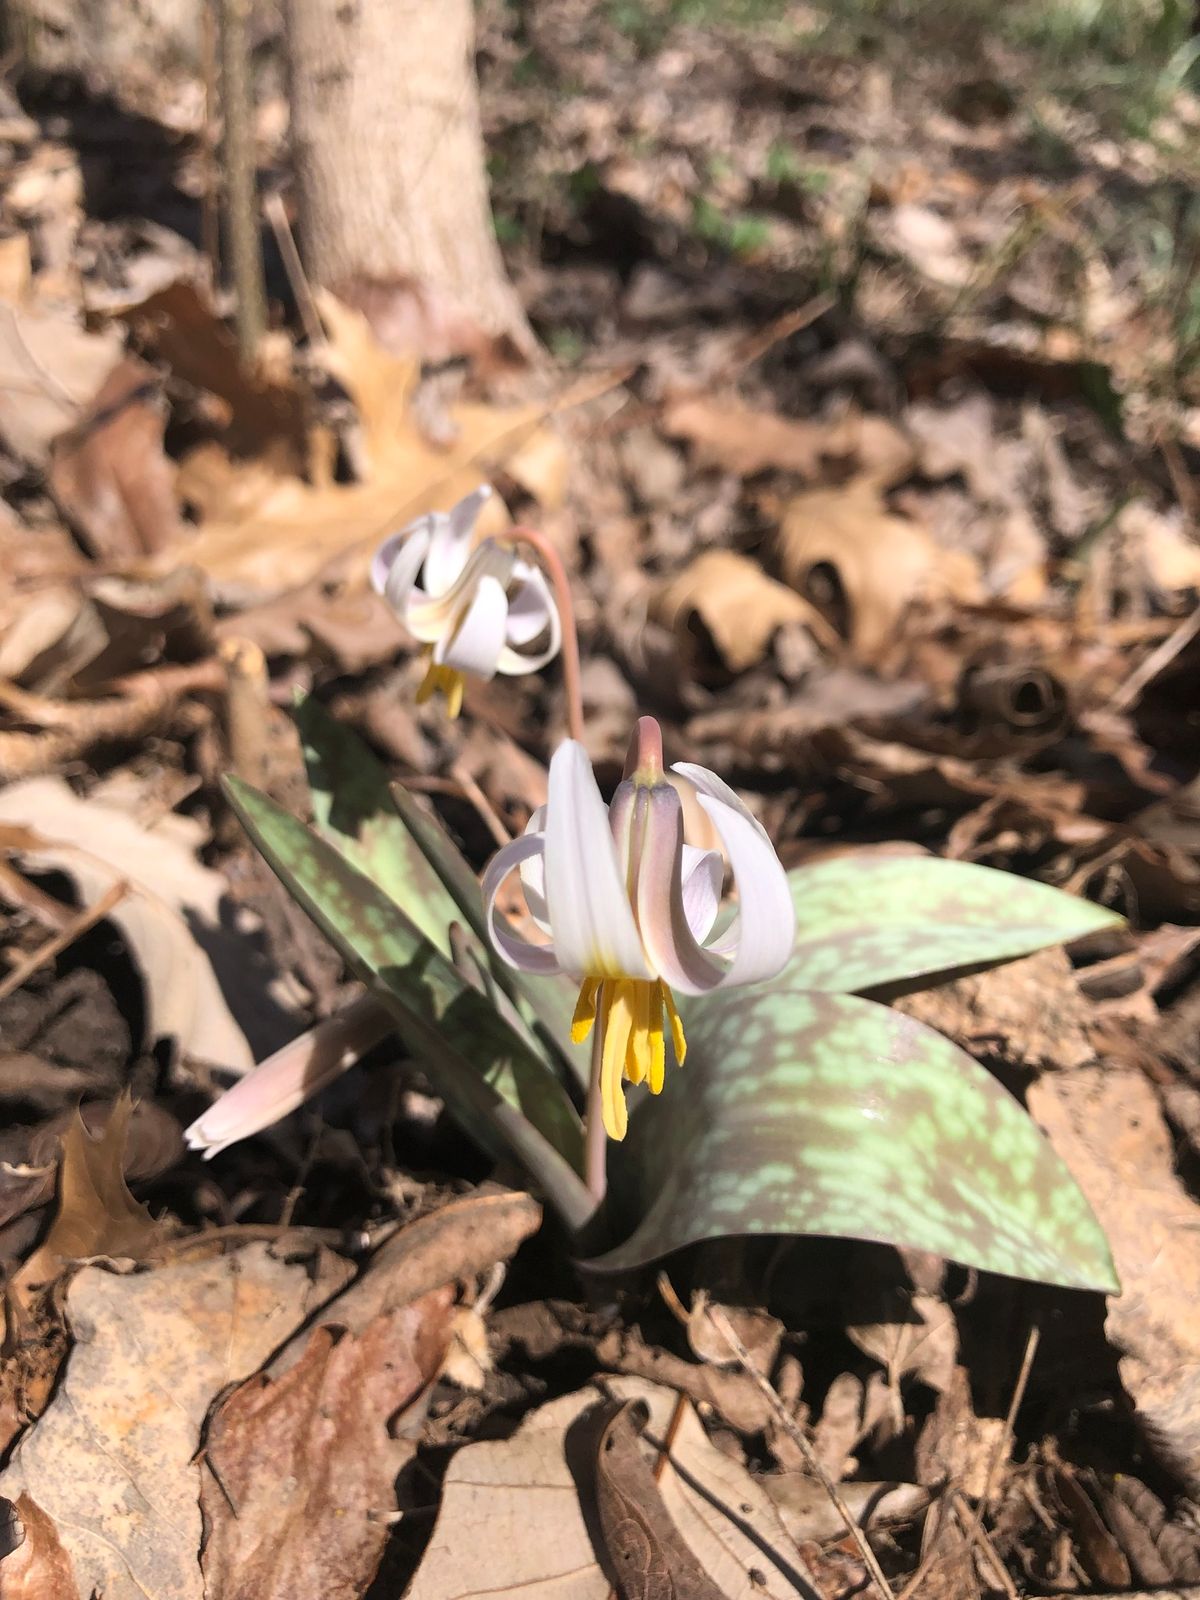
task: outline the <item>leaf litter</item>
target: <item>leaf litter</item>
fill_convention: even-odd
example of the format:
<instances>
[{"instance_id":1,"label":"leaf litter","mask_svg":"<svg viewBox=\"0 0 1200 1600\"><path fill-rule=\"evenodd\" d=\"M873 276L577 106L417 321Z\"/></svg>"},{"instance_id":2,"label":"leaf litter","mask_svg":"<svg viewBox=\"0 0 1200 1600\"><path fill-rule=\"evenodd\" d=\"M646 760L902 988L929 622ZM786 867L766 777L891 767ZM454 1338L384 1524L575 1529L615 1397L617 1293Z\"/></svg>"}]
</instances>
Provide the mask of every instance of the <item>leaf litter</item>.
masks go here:
<instances>
[{"instance_id":1,"label":"leaf litter","mask_svg":"<svg viewBox=\"0 0 1200 1600\"><path fill-rule=\"evenodd\" d=\"M89 214L83 163L123 202L122 177L88 152L90 97L69 140L15 116L0 173L17 228L4 255L0 686L5 961L18 986L0 1002L8 1133L0 1155L10 1310L0 1407L12 1552L0 1559L4 1595L322 1593L464 1594L535 1580L549 1593L648 1592L667 1569L679 1593L859 1593L862 1554L794 1439L802 1429L898 1594L1040 1593L1196 1584L1196 1398L1197 846L1192 725L1200 569L1193 476L1200 404L1177 299L1132 242L1162 236L1153 208L1187 168L1194 106L1173 88L1150 142L1026 89L1024 55L980 62L830 34L800 57L768 31L653 17L633 45L613 8L534 6L519 32L509 9L483 6L481 68L496 204L551 247L513 252L517 286L555 351L586 348L589 373L496 384L391 350L371 307L323 301L324 350L304 349L289 324L269 366L250 370L182 238L129 223L141 200ZM681 1259L684 1326L637 1279L589 1310L527 1200L475 1190L487 1167L453 1132L420 1061L378 1036L310 1107L203 1166L178 1146L215 1084L359 1003L359 990L280 903L233 833L216 782L231 765L296 810L304 804L296 738L277 706L310 685L432 801L475 865L544 798L544 768L563 717L554 678L469 702L470 730L412 709L408 642L363 580L377 538L487 477L501 484L494 511L554 526L579 598L594 751L616 776L633 708L659 709L674 749L731 773L793 862L896 841L1084 891L1130 916L1130 930L896 998L1024 1096L1110 1232L1124 1294L1108 1299L1024 1289L812 1240ZM707 1334L704 1293L716 1293L754 1355L746 1370ZM617 1467L580 1425L608 1402ZM135 92L175 127L166 78ZM1114 199L1116 168L1136 175L1137 200Z\"/></svg>"}]
</instances>

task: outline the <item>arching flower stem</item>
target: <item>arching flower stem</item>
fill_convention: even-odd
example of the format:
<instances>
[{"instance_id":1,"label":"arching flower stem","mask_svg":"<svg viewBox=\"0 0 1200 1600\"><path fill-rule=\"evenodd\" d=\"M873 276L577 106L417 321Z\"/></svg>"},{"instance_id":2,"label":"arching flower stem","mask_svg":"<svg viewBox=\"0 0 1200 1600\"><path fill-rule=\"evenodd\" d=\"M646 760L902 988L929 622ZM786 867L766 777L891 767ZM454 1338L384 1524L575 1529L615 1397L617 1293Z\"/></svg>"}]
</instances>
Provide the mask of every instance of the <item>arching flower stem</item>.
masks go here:
<instances>
[{"instance_id":1,"label":"arching flower stem","mask_svg":"<svg viewBox=\"0 0 1200 1600\"><path fill-rule=\"evenodd\" d=\"M529 525L517 524L504 535L506 542L527 544L535 550L552 585L562 627L562 644L561 648L570 738L584 743L584 718L578 633L569 579L560 553L543 532Z\"/></svg>"}]
</instances>

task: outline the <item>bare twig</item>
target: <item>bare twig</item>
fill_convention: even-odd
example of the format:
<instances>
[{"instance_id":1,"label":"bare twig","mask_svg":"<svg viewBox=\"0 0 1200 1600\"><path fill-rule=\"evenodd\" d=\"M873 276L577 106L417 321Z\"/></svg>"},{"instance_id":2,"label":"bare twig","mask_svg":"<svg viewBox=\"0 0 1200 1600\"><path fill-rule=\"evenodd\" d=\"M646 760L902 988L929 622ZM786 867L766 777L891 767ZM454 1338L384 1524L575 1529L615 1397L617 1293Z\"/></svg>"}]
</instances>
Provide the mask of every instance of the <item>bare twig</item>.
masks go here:
<instances>
[{"instance_id":1,"label":"bare twig","mask_svg":"<svg viewBox=\"0 0 1200 1600\"><path fill-rule=\"evenodd\" d=\"M273 191L266 196L263 203L264 211L272 228L309 345L316 349L325 343L325 333L308 279L303 266L282 198L278 193Z\"/></svg>"},{"instance_id":2,"label":"bare twig","mask_svg":"<svg viewBox=\"0 0 1200 1600\"><path fill-rule=\"evenodd\" d=\"M221 0L222 103L224 126L223 158L227 225L236 301L236 318L241 357L248 366L254 361L259 342L266 327L266 302L259 232L252 88L250 77L248 35L250 0Z\"/></svg>"},{"instance_id":3,"label":"bare twig","mask_svg":"<svg viewBox=\"0 0 1200 1600\"><path fill-rule=\"evenodd\" d=\"M0 1001L4 1000L19 989L40 966L55 958L92 927L107 916L129 893L129 885L122 880L115 883L91 906L83 908L62 931L54 935L13 967L0 983Z\"/></svg>"},{"instance_id":4,"label":"bare twig","mask_svg":"<svg viewBox=\"0 0 1200 1600\"><path fill-rule=\"evenodd\" d=\"M498 846L502 847L511 841L512 835L473 776L467 770L460 759L451 766L451 776L460 786L464 794L474 807Z\"/></svg>"},{"instance_id":5,"label":"bare twig","mask_svg":"<svg viewBox=\"0 0 1200 1600\"><path fill-rule=\"evenodd\" d=\"M1200 631L1200 607L1197 607L1133 671L1111 696L1110 707L1122 712L1134 705L1150 682L1171 662Z\"/></svg>"},{"instance_id":6,"label":"bare twig","mask_svg":"<svg viewBox=\"0 0 1200 1600\"><path fill-rule=\"evenodd\" d=\"M863 1530L848 1508L832 1478L802 1429L765 1377L757 1369L750 1354L721 1307L709 1303L704 1310L709 1321L724 1340L745 1372L762 1392L782 1426L799 1449L809 1469L818 1477L843 1521L874 1584L883 1600L893 1600L892 1591Z\"/></svg>"},{"instance_id":7,"label":"bare twig","mask_svg":"<svg viewBox=\"0 0 1200 1600\"><path fill-rule=\"evenodd\" d=\"M210 290L214 290L220 279L220 168L217 155L218 73L217 27L213 0L203 0L201 24L201 50L204 93L203 132L203 191L201 205L201 233L202 251L208 267Z\"/></svg>"}]
</instances>

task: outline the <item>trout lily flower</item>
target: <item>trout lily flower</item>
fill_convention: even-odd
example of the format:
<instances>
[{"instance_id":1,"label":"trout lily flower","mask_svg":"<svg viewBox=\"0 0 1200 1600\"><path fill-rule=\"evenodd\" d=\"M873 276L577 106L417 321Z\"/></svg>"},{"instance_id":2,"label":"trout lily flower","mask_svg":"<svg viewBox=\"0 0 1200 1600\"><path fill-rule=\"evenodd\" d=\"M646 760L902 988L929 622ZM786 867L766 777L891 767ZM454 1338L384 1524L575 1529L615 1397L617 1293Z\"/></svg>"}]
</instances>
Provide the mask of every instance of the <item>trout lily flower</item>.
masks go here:
<instances>
[{"instance_id":1,"label":"trout lily flower","mask_svg":"<svg viewBox=\"0 0 1200 1600\"><path fill-rule=\"evenodd\" d=\"M448 513L431 513L414 521L389 538L376 553L371 568L372 586L386 599L410 634L424 646L425 675L415 698L422 704L438 689L444 696L450 718L458 717L468 674L487 680L497 673L516 675L539 670L555 657L561 647L561 622L544 574L535 564L519 555L514 547L489 538L474 543L475 523L492 490L486 485L459 501ZM543 637L543 649L531 649Z\"/></svg>"},{"instance_id":2,"label":"trout lily flower","mask_svg":"<svg viewBox=\"0 0 1200 1600\"><path fill-rule=\"evenodd\" d=\"M606 807L582 744L568 739L555 751L550 768L547 804L535 812L524 835L499 850L482 880L489 935L498 954L511 965L532 974L565 972L580 985L572 1032L578 1044L595 1028L593 1072L598 1070L602 1121L610 1138L623 1140L628 1124L622 1079L662 1091L668 1028L676 1060L682 1066L687 1044L674 998L770 979L782 970L791 952L796 924L786 876L765 830L720 777L698 765L677 762L671 769L690 783L726 848L739 894L739 910L727 930L714 938L724 872L722 853L685 844L681 797L663 773L660 729L652 718L642 718L623 781ZM519 936L496 914L497 893L512 870L519 871L530 915L548 942L534 943Z\"/></svg>"}]
</instances>

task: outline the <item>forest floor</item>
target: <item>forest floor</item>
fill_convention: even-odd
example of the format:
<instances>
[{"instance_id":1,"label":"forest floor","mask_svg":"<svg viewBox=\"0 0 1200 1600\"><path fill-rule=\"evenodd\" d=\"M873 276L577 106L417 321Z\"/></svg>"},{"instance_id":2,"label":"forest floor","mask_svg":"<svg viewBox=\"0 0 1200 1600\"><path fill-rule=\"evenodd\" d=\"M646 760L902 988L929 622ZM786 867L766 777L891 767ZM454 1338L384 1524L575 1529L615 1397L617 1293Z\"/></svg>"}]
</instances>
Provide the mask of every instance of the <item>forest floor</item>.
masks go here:
<instances>
[{"instance_id":1,"label":"forest floor","mask_svg":"<svg viewBox=\"0 0 1200 1600\"><path fill-rule=\"evenodd\" d=\"M122 64L109 81L11 69L0 97L0 781L0 1227L8 1312L0 1380L1 1597L604 1596L624 1558L623 1594L959 1597L1200 1593L1200 115L1191 38L1122 5L1124 32L1021 30L1015 6L994 38L975 7L914 7L902 34L872 7L707 6L488 1L480 12L479 63L498 232L546 362L412 360L396 343L415 323L404 286L364 285L307 337L271 228L263 225L275 322L256 370L244 367L202 249L213 177L200 72ZM230 769L299 814L310 807L292 698L309 691L438 813L475 868L545 800L548 758L567 726L559 672L469 685L461 721L414 700L423 663L365 579L378 539L414 514L449 504L483 477L559 545L577 593L589 754L609 789L639 712L661 720L670 757L706 764L739 789L793 868L843 851L926 852L1042 880L1122 913L1126 928L895 999L991 1069L1035 1114L1107 1231L1124 1291L1118 1298L1021 1282L855 1240L702 1247L589 1299L561 1234L450 1122L423 1061L389 1038L288 1119L203 1161L182 1132L236 1076L361 993L248 844L220 789ZM263 25L258 129L264 194L289 196L277 39ZM649 1444L576 1426L601 1398L645 1400ZM582 1450L599 1485L596 1516L573 1463ZM716 1590L671 1562L680 1537ZM745 1359L712 1332L734 1318Z\"/></svg>"}]
</instances>

